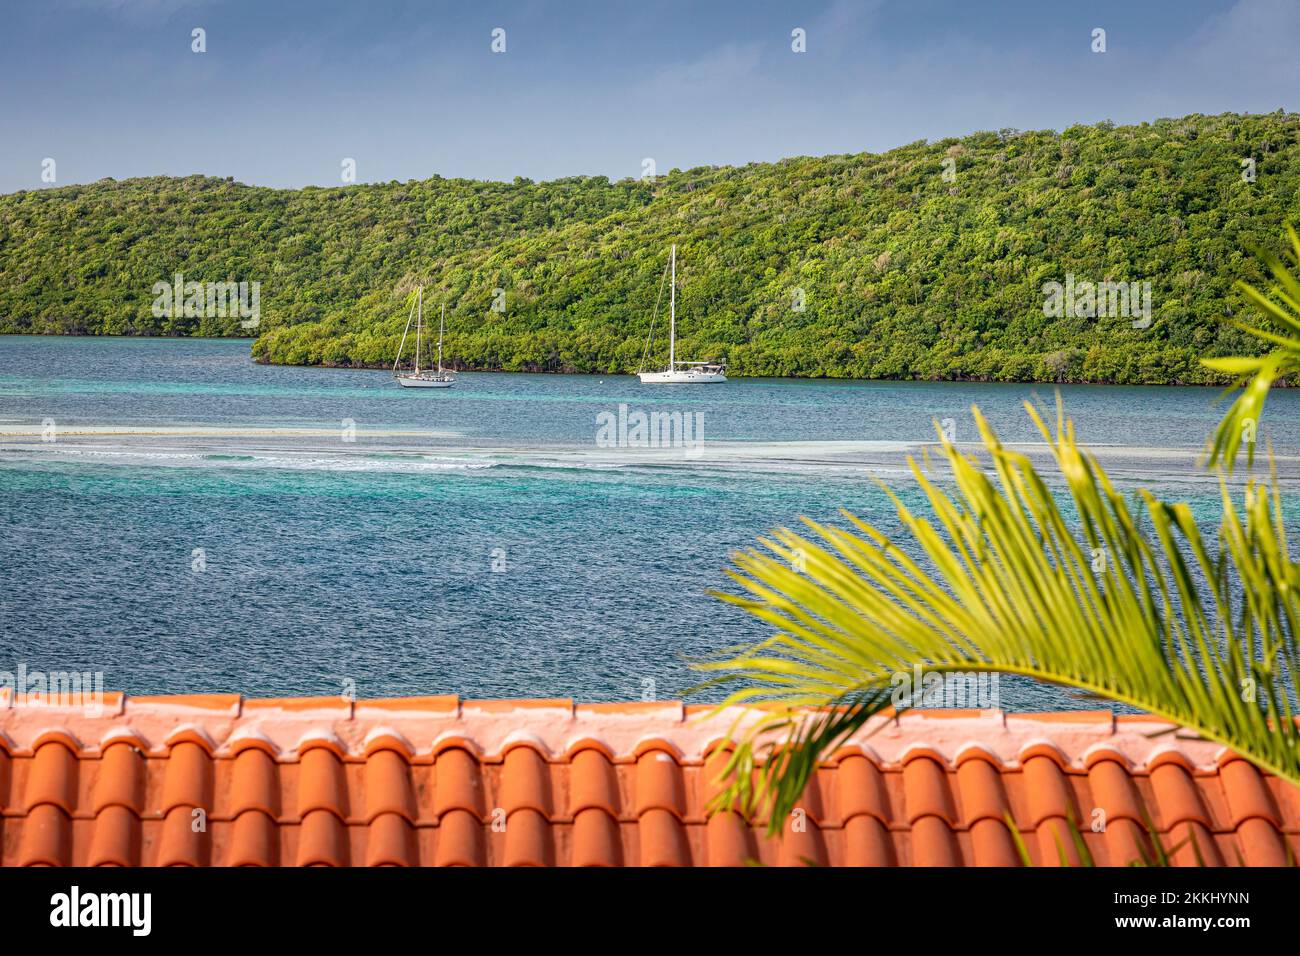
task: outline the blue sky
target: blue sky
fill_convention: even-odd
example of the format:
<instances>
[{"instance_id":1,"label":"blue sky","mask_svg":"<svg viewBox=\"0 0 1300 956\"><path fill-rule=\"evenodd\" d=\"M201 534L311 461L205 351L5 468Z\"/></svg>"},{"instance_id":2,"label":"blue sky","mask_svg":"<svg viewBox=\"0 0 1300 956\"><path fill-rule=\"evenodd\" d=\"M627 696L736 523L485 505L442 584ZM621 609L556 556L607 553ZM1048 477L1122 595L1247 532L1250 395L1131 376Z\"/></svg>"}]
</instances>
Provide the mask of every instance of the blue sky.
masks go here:
<instances>
[{"instance_id":1,"label":"blue sky","mask_svg":"<svg viewBox=\"0 0 1300 956\"><path fill-rule=\"evenodd\" d=\"M210 174L268 186L338 185L343 158L355 158L358 181L450 177L547 179L576 174L639 176L645 156L659 169L772 160L787 156L884 150L904 143L997 128L1057 128L1109 119L1122 124L1192 112L1295 110L1300 83L1300 4L1297 0L1159 0L1087 3L950 0L834 0L827 2L486 2L285 0L6 0L0 7L0 192L40 187L41 160L55 158L59 184L148 175ZM791 52L791 29L807 30L807 53ZM207 53L191 52L191 30L206 30ZM1106 29L1107 52L1091 52L1091 31ZM491 52L491 30L506 30L506 53Z\"/></svg>"}]
</instances>

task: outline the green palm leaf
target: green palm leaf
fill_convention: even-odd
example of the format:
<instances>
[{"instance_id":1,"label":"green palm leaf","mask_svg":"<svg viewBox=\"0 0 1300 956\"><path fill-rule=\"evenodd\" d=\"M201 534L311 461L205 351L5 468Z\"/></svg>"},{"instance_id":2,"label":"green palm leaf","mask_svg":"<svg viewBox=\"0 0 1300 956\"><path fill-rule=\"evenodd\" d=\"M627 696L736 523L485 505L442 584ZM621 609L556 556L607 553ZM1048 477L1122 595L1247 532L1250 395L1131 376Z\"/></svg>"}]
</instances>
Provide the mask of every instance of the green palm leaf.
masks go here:
<instances>
[{"instance_id":1,"label":"green palm leaf","mask_svg":"<svg viewBox=\"0 0 1300 956\"><path fill-rule=\"evenodd\" d=\"M716 804L750 810L761 800L771 799L773 833L793 807L821 757L886 706L907 706L897 695L898 676L921 664L926 673L998 672L1031 677L1138 707L1218 741L1284 778L1300 784L1300 751L1292 709L1300 569L1289 558L1276 485L1247 484L1239 508L1225 482L1220 483L1223 512L1215 549L1207 545L1186 504L1168 504L1142 491L1143 523L1094 458L1076 446L1073 425L1059 408L1054 432L1029 404L1025 405L1052 453L1075 517L1072 524L1027 456L1003 447L977 408L973 411L991 468L939 437L951 478L946 492L914 458L910 468L929 506L930 516L917 514L884 485L919 561L879 530L846 512L851 530L806 520L804 533L781 528L758 549L737 553L731 575L745 593L716 595L763 619L776 633L759 644L695 665L712 676L709 684L737 685L721 706L761 704L759 721L745 728L727 767L729 782Z\"/></svg>"},{"instance_id":2,"label":"green palm leaf","mask_svg":"<svg viewBox=\"0 0 1300 956\"><path fill-rule=\"evenodd\" d=\"M1238 377L1234 387L1242 389L1211 437L1210 466L1222 464L1231 472L1242 445L1246 447L1248 466L1254 463L1257 430L1270 389L1278 379L1300 371L1300 279L1295 270L1300 267L1300 236L1289 224L1287 228L1290 243L1289 262L1265 250L1255 250L1275 278L1267 294L1240 280L1236 284L1254 307L1284 334L1257 323L1233 322L1242 330L1274 347L1273 351L1262 357L1230 357L1201 360L1206 367Z\"/></svg>"}]
</instances>

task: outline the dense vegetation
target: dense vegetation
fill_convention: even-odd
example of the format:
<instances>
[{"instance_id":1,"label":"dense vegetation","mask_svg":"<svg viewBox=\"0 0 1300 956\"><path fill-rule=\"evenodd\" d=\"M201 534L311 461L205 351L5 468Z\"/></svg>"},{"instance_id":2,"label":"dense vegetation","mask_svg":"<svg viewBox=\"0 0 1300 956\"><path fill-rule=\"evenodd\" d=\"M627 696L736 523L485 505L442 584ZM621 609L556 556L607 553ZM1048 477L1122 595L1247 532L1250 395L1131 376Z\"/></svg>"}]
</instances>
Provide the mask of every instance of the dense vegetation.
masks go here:
<instances>
[{"instance_id":1,"label":"dense vegetation","mask_svg":"<svg viewBox=\"0 0 1300 956\"><path fill-rule=\"evenodd\" d=\"M261 282L262 325L252 353L267 362L378 366L391 363L406 318L405 295L422 281L427 302L448 304L448 358L457 368L616 372L637 368L670 242L679 244L679 344L683 358L724 358L736 374L1133 382L1207 382L1216 375L1198 364L1201 355L1258 353L1258 345L1223 319L1247 307L1233 279L1262 280L1260 268L1245 248L1278 245L1284 221L1300 218L1300 115L1193 116L1128 127L1076 126L1059 133L1005 130L863 154L671 172L652 182L582 178L514 184L445 180L276 191L205 177L145 179L22 192L0 198L0 332L238 335L238 318L154 318L152 285L182 271L188 280ZM1152 323L1138 329L1128 316L1045 318L1043 283L1075 280L1151 282ZM1256 181L1244 181L1242 159L1255 159ZM496 288L505 290L503 311L492 311Z\"/></svg>"}]
</instances>

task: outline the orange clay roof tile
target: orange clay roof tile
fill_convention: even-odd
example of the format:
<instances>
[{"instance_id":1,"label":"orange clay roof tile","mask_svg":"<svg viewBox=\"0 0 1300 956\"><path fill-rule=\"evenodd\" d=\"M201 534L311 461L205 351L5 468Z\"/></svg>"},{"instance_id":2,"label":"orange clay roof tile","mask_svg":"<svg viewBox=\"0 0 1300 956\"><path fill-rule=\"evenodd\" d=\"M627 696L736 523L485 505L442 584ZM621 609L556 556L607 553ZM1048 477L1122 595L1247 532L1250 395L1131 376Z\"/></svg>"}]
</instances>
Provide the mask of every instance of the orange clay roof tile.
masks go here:
<instances>
[{"instance_id":1,"label":"orange clay roof tile","mask_svg":"<svg viewBox=\"0 0 1300 956\"><path fill-rule=\"evenodd\" d=\"M367 756L364 785L365 793L365 820L370 823L382 814L393 814L401 817L409 823L417 822L418 815L409 762L400 754L391 750L377 750Z\"/></svg>"},{"instance_id":2,"label":"orange clay roof tile","mask_svg":"<svg viewBox=\"0 0 1300 956\"><path fill-rule=\"evenodd\" d=\"M604 753L596 749L583 749L574 754L570 763L569 780L569 815L575 817L582 811L593 808L603 810L616 820L621 812L622 802L614 766Z\"/></svg>"},{"instance_id":3,"label":"orange clay roof tile","mask_svg":"<svg viewBox=\"0 0 1300 956\"><path fill-rule=\"evenodd\" d=\"M1201 788L1190 772L1185 767L1166 760L1150 771L1150 778L1160 811L1158 822L1163 829L1170 829L1178 824L1193 821L1208 827L1213 824L1202 796Z\"/></svg>"},{"instance_id":4,"label":"orange clay roof tile","mask_svg":"<svg viewBox=\"0 0 1300 956\"><path fill-rule=\"evenodd\" d=\"M482 823L475 815L465 810L454 809L444 813L439 822L434 863L439 866L478 866L486 863L483 845L484 835Z\"/></svg>"},{"instance_id":5,"label":"orange clay roof tile","mask_svg":"<svg viewBox=\"0 0 1300 956\"><path fill-rule=\"evenodd\" d=\"M623 866L622 844L620 830L617 820L612 814L601 808L589 807L575 812L572 819L570 864L574 866Z\"/></svg>"},{"instance_id":6,"label":"orange clay roof tile","mask_svg":"<svg viewBox=\"0 0 1300 956\"><path fill-rule=\"evenodd\" d=\"M348 813L346 805L347 795L343 764L335 753L323 748L315 748L302 753L297 767L297 814L304 819L311 813L318 810L333 813L342 820L346 820Z\"/></svg>"},{"instance_id":7,"label":"orange clay roof tile","mask_svg":"<svg viewBox=\"0 0 1300 956\"><path fill-rule=\"evenodd\" d=\"M843 854L842 865L853 866L897 866L898 862L892 837L886 826L878 818L867 816L857 816L848 820L843 829Z\"/></svg>"},{"instance_id":8,"label":"orange clay roof tile","mask_svg":"<svg viewBox=\"0 0 1300 956\"><path fill-rule=\"evenodd\" d=\"M914 866L937 867L948 867L960 865L963 860L955 835L946 821L935 815L926 815L916 820L912 827L911 856L909 863Z\"/></svg>"},{"instance_id":9,"label":"orange clay roof tile","mask_svg":"<svg viewBox=\"0 0 1300 956\"><path fill-rule=\"evenodd\" d=\"M686 805L681 767L670 753L659 749L644 751L637 759L635 813L639 818L652 810L663 810L679 818L685 815Z\"/></svg>"},{"instance_id":10,"label":"orange clay roof tile","mask_svg":"<svg viewBox=\"0 0 1300 956\"><path fill-rule=\"evenodd\" d=\"M537 751L525 746L517 746L506 752L500 775L500 783L495 802L508 817L517 811L528 810L537 812L547 819L554 815L552 805L550 772L547 764Z\"/></svg>"},{"instance_id":11,"label":"orange clay roof tile","mask_svg":"<svg viewBox=\"0 0 1300 956\"><path fill-rule=\"evenodd\" d=\"M1088 774L1094 808L1101 812L1097 816L1104 824L1109 825L1121 820L1127 820L1141 827L1144 823L1141 800L1132 778L1122 764L1111 760L1101 760L1091 764Z\"/></svg>"},{"instance_id":12,"label":"orange clay roof tile","mask_svg":"<svg viewBox=\"0 0 1300 956\"><path fill-rule=\"evenodd\" d=\"M274 818L262 810L250 809L238 813L234 818L230 836L228 864L234 866L273 866L278 862L278 832Z\"/></svg>"},{"instance_id":13,"label":"orange clay roof tile","mask_svg":"<svg viewBox=\"0 0 1300 956\"><path fill-rule=\"evenodd\" d=\"M985 760L968 760L958 765L956 773L963 820L967 827L972 827L985 820L1003 821L1010 809L1002 776L997 768Z\"/></svg>"},{"instance_id":14,"label":"orange clay roof tile","mask_svg":"<svg viewBox=\"0 0 1300 956\"><path fill-rule=\"evenodd\" d=\"M501 862L506 866L553 866L555 857L554 844L554 834L548 818L538 810L525 807L510 813L504 821L504 845ZM503 830L492 830L495 838Z\"/></svg>"},{"instance_id":15,"label":"orange clay roof tile","mask_svg":"<svg viewBox=\"0 0 1300 956\"><path fill-rule=\"evenodd\" d=\"M17 859L18 865L42 865L51 866L68 865L72 863L71 843L71 821L65 811L53 804L39 804L27 813L21 829L21 839Z\"/></svg>"},{"instance_id":16,"label":"orange clay roof tile","mask_svg":"<svg viewBox=\"0 0 1300 956\"><path fill-rule=\"evenodd\" d=\"M1281 825L1282 820L1275 801L1258 769L1245 760L1234 760L1223 765L1220 772L1220 782L1223 788L1229 813L1228 822L1234 829L1251 818L1259 818L1276 827Z\"/></svg>"},{"instance_id":17,"label":"orange clay roof tile","mask_svg":"<svg viewBox=\"0 0 1300 956\"><path fill-rule=\"evenodd\" d=\"M314 809L303 814L298 831L298 849L296 864L300 866L324 865L329 866L346 866L350 864L348 852L346 827L336 814L327 809Z\"/></svg>"},{"instance_id":18,"label":"orange clay roof tile","mask_svg":"<svg viewBox=\"0 0 1300 956\"><path fill-rule=\"evenodd\" d=\"M258 810L273 820L280 812L280 795L275 762L269 754L259 749L243 749L233 758L228 795L229 812L234 818L248 810Z\"/></svg>"},{"instance_id":19,"label":"orange clay roof tile","mask_svg":"<svg viewBox=\"0 0 1300 956\"><path fill-rule=\"evenodd\" d=\"M131 743L118 741L105 748L98 767L93 769L93 800L92 811L97 814L106 807L117 806L131 810L137 817L143 809L143 792L145 773L145 761L142 753Z\"/></svg>"},{"instance_id":20,"label":"orange clay roof tile","mask_svg":"<svg viewBox=\"0 0 1300 956\"><path fill-rule=\"evenodd\" d=\"M639 858L634 865L649 867L669 867L690 865L690 849L682 823L670 810L659 808L648 808L638 815L637 826L639 837Z\"/></svg>"},{"instance_id":21,"label":"orange clay roof tile","mask_svg":"<svg viewBox=\"0 0 1300 956\"><path fill-rule=\"evenodd\" d=\"M817 768L777 840L766 835L764 810L751 818L713 803L722 791L716 777L731 755L729 733L754 715L672 702L579 705L567 700L462 702L453 696L355 702L344 698L245 700L233 695L126 698L114 694L110 706L82 709L7 700L0 704L0 862L6 865L375 865L664 866L737 865L1018 865L1021 861L1006 817L1012 818L1034 862L1048 866L1081 860L1069 822L1075 820L1090 856L1103 865L1125 865L1153 852L1147 820L1177 864L1283 865L1300 849L1300 791L1219 746L1152 718L1096 711L1043 715L966 712L911 712L874 718Z\"/></svg>"},{"instance_id":22,"label":"orange clay roof tile","mask_svg":"<svg viewBox=\"0 0 1300 956\"><path fill-rule=\"evenodd\" d=\"M139 864L139 851L141 839L141 823L137 814L123 806L107 806L97 814L87 864L91 866L134 866Z\"/></svg>"},{"instance_id":23,"label":"orange clay roof tile","mask_svg":"<svg viewBox=\"0 0 1300 956\"><path fill-rule=\"evenodd\" d=\"M841 759L836 770L837 799L840 809L841 822L846 825L858 817L864 815L872 816L884 826L888 826L894 815L891 810L884 774L874 762L861 755L852 755Z\"/></svg>"},{"instance_id":24,"label":"orange clay roof tile","mask_svg":"<svg viewBox=\"0 0 1300 956\"><path fill-rule=\"evenodd\" d=\"M1027 824L1035 829L1046 820L1053 818L1080 821L1069 779L1055 759L1039 751L1023 761L1024 786L1027 793L1028 815Z\"/></svg>"},{"instance_id":25,"label":"orange clay roof tile","mask_svg":"<svg viewBox=\"0 0 1300 956\"><path fill-rule=\"evenodd\" d=\"M377 815L370 821L365 862L367 866L413 866L419 863L416 841L416 831L410 820L399 814L385 812Z\"/></svg>"},{"instance_id":26,"label":"orange clay roof tile","mask_svg":"<svg viewBox=\"0 0 1300 956\"><path fill-rule=\"evenodd\" d=\"M212 758L200 745L190 742L181 742L173 746L166 764L160 809L165 813L178 808L206 808L212 806Z\"/></svg>"},{"instance_id":27,"label":"orange clay roof tile","mask_svg":"<svg viewBox=\"0 0 1300 956\"><path fill-rule=\"evenodd\" d=\"M912 824L928 816L935 817L950 825L956 821L951 784L944 767L929 755L913 756L903 767L904 798L906 806L905 819Z\"/></svg>"},{"instance_id":28,"label":"orange clay roof tile","mask_svg":"<svg viewBox=\"0 0 1300 956\"><path fill-rule=\"evenodd\" d=\"M461 810L482 821L485 814L485 802L483 794L482 767L478 760L463 748L451 748L439 753L435 761L434 804L433 808L435 815L440 816Z\"/></svg>"},{"instance_id":29,"label":"orange clay roof tile","mask_svg":"<svg viewBox=\"0 0 1300 956\"><path fill-rule=\"evenodd\" d=\"M77 801L79 763L75 752L59 741L46 740L37 747L30 765L24 792L24 805L29 812L42 805L53 805L70 815Z\"/></svg>"},{"instance_id":30,"label":"orange clay roof tile","mask_svg":"<svg viewBox=\"0 0 1300 956\"><path fill-rule=\"evenodd\" d=\"M164 812L156 859L145 862L161 866L201 866L207 861L204 851L210 845L203 827L203 816L193 811L203 809L179 806Z\"/></svg>"},{"instance_id":31,"label":"orange clay roof tile","mask_svg":"<svg viewBox=\"0 0 1300 956\"><path fill-rule=\"evenodd\" d=\"M972 824L970 830L970 844L973 864L977 866L1015 866L1021 863L1011 833L1002 821L984 817Z\"/></svg>"}]
</instances>

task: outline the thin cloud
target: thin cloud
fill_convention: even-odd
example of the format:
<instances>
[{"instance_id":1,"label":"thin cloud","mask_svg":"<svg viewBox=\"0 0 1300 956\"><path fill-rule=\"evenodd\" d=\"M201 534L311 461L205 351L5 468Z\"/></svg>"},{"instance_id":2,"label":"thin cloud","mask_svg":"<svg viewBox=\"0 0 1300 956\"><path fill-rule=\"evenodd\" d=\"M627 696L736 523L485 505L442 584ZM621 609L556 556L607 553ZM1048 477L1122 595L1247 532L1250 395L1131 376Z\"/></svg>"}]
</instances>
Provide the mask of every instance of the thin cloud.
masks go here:
<instances>
[{"instance_id":1,"label":"thin cloud","mask_svg":"<svg viewBox=\"0 0 1300 956\"><path fill-rule=\"evenodd\" d=\"M1300 58L1296 54L1295 43L1300 34L1300 5L1293 0L1239 0L1230 10L1211 18L1178 49L1169 67L1182 69L1199 78L1198 85L1210 77L1230 88L1255 90L1273 88L1279 97L1292 92L1300 78Z\"/></svg>"},{"instance_id":2,"label":"thin cloud","mask_svg":"<svg viewBox=\"0 0 1300 956\"><path fill-rule=\"evenodd\" d=\"M218 0L51 0L46 9L61 9L73 12L97 12L140 23L164 20L186 9L214 6Z\"/></svg>"},{"instance_id":3,"label":"thin cloud","mask_svg":"<svg viewBox=\"0 0 1300 956\"><path fill-rule=\"evenodd\" d=\"M730 43L692 61L672 65L661 70L655 75L654 84L656 91L698 95L702 91L715 91L737 87L752 79L758 71L761 59L762 45L756 42L741 44Z\"/></svg>"}]
</instances>

